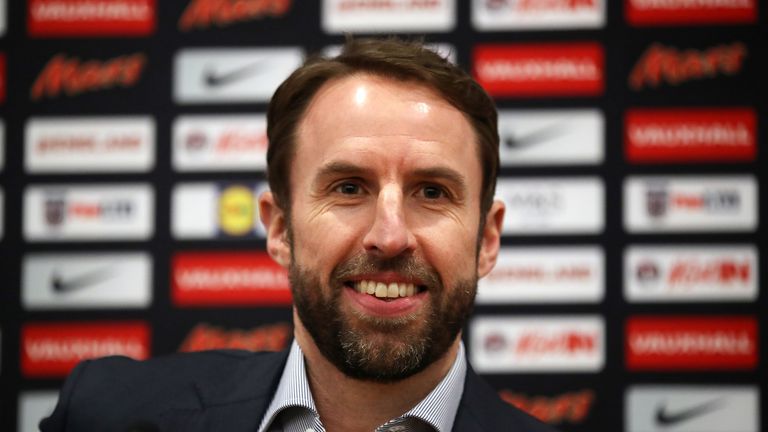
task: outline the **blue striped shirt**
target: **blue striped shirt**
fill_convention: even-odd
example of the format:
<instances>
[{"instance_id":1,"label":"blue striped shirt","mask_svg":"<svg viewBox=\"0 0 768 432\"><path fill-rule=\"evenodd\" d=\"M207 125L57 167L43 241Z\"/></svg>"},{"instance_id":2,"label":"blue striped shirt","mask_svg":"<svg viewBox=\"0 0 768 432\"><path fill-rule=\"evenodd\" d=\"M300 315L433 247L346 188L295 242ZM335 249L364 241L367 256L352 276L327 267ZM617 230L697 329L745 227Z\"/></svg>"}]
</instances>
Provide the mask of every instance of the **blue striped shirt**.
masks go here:
<instances>
[{"instance_id":1,"label":"blue striped shirt","mask_svg":"<svg viewBox=\"0 0 768 432\"><path fill-rule=\"evenodd\" d=\"M298 343L294 340L276 392L257 432L325 432L314 402L306 375L304 357ZM460 345L456 357L450 370L438 385L421 401L413 408L401 416L391 420L375 429L376 432L451 432L463 390L467 366L462 342Z\"/></svg>"}]
</instances>

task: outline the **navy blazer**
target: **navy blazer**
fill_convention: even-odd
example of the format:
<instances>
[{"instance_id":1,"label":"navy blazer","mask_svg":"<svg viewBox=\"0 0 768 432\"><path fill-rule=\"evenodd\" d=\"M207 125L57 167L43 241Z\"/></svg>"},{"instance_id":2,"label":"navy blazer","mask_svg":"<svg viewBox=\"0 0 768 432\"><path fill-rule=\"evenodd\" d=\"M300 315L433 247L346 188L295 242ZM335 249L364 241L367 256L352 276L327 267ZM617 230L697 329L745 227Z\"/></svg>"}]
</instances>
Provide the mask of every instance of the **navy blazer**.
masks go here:
<instances>
[{"instance_id":1,"label":"navy blazer","mask_svg":"<svg viewBox=\"0 0 768 432\"><path fill-rule=\"evenodd\" d=\"M276 390L289 351L277 353L258 353L230 350L218 350L158 357L147 361L137 361L124 357L113 357L83 362L76 367L67 379L61 391L58 403L52 415L41 422L41 432L156 432L160 431L201 432L205 431L256 432ZM464 390L454 424L454 431L542 432L555 432L553 429L502 401L493 389L468 368Z\"/></svg>"}]
</instances>

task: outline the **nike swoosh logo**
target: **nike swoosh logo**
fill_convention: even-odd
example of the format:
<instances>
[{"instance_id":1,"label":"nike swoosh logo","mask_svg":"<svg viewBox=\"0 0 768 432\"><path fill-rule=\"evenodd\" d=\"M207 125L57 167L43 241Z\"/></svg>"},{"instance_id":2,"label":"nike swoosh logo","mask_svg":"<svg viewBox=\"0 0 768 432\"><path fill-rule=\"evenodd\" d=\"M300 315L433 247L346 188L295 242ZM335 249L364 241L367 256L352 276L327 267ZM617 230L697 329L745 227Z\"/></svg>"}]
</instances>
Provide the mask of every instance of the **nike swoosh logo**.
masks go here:
<instances>
[{"instance_id":1,"label":"nike swoosh logo","mask_svg":"<svg viewBox=\"0 0 768 432\"><path fill-rule=\"evenodd\" d=\"M204 72L204 78L205 84L209 87L219 87L231 84L251 77L260 73L265 69L266 61L262 60L221 73L210 68Z\"/></svg>"},{"instance_id":2,"label":"nike swoosh logo","mask_svg":"<svg viewBox=\"0 0 768 432\"><path fill-rule=\"evenodd\" d=\"M93 271L82 273L73 277L63 278L58 271L54 271L51 278L51 286L54 292L59 294L63 294L81 290L114 277L114 272L110 269L100 269Z\"/></svg>"},{"instance_id":3,"label":"nike swoosh logo","mask_svg":"<svg viewBox=\"0 0 768 432\"><path fill-rule=\"evenodd\" d=\"M504 144L511 149L522 149L555 138L564 134L568 128L563 123L543 127L528 133L521 136L515 136L515 134L508 134L504 140Z\"/></svg>"},{"instance_id":4,"label":"nike swoosh logo","mask_svg":"<svg viewBox=\"0 0 768 432\"><path fill-rule=\"evenodd\" d=\"M659 425L666 426L674 425L701 416L718 409L726 402L722 399L716 399L711 401L685 409L674 412L670 412L666 406L662 405L656 409L656 420Z\"/></svg>"}]
</instances>

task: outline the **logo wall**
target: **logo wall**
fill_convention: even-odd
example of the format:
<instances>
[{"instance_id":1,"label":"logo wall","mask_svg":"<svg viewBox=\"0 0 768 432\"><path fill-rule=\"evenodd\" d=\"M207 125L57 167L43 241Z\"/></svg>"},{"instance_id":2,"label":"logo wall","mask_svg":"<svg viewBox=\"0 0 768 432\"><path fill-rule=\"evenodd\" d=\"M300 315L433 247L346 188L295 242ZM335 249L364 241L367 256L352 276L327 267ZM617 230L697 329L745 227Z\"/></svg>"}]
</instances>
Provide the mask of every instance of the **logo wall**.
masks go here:
<instances>
[{"instance_id":1,"label":"logo wall","mask_svg":"<svg viewBox=\"0 0 768 432\"><path fill-rule=\"evenodd\" d=\"M626 112L624 120L624 145L627 159L632 162L648 162L751 161L755 159L757 151L757 116L753 108L697 108L695 109L631 109Z\"/></svg>"},{"instance_id":2,"label":"logo wall","mask_svg":"<svg viewBox=\"0 0 768 432\"><path fill-rule=\"evenodd\" d=\"M19 394L18 425L18 431L23 432L40 430L38 426L41 419L47 417L52 414L58 400L59 392L54 390L25 391Z\"/></svg>"},{"instance_id":3,"label":"logo wall","mask_svg":"<svg viewBox=\"0 0 768 432\"><path fill-rule=\"evenodd\" d=\"M61 185L37 185L27 187L24 194L24 210L23 219L24 237L29 241L71 241L144 240L150 238L154 231L154 193L150 186L145 184L124 184Z\"/></svg>"},{"instance_id":4,"label":"logo wall","mask_svg":"<svg viewBox=\"0 0 768 432\"><path fill-rule=\"evenodd\" d=\"M651 232L703 232L707 231L738 232L753 231L757 226L757 182L753 176L711 176L675 176L659 177L631 176L624 181L624 226L630 232L644 233Z\"/></svg>"},{"instance_id":5,"label":"logo wall","mask_svg":"<svg viewBox=\"0 0 768 432\"><path fill-rule=\"evenodd\" d=\"M478 281L478 291L476 299L478 304L516 303L525 302L552 303L569 303L578 302L595 303L602 300L605 288L604 273L604 253L599 247L579 247L561 246L559 247L519 247L515 248L503 247L500 251L496 265L490 274Z\"/></svg>"},{"instance_id":6,"label":"logo wall","mask_svg":"<svg viewBox=\"0 0 768 432\"><path fill-rule=\"evenodd\" d=\"M757 366L758 354L758 330L757 321L753 317L737 316L728 317L718 316L696 317L674 316L664 317L632 317L627 320L625 340L625 357L627 369L634 371L714 370L752 370Z\"/></svg>"},{"instance_id":7,"label":"logo wall","mask_svg":"<svg viewBox=\"0 0 768 432\"><path fill-rule=\"evenodd\" d=\"M27 12L27 26L30 37L115 36L147 36L154 31L156 19L155 0L29 0Z\"/></svg>"},{"instance_id":8,"label":"logo wall","mask_svg":"<svg viewBox=\"0 0 768 432\"><path fill-rule=\"evenodd\" d=\"M265 231L259 220L257 200L259 195L268 189L266 182L252 182L242 184L186 183L175 186L173 192L171 214L173 236L178 239L247 238L265 238Z\"/></svg>"},{"instance_id":9,"label":"logo wall","mask_svg":"<svg viewBox=\"0 0 768 432\"><path fill-rule=\"evenodd\" d=\"M500 162L502 166L533 165L564 165L595 164L602 163L604 156L604 116L599 110L587 109L572 110L503 110L499 112Z\"/></svg>"},{"instance_id":10,"label":"logo wall","mask_svg":"<svg viewBox=\"0 0 768 432\"><path fill-rule=\"evenodd\" d=\"M473 74L475 78L490 95L496 97L511 97L522 98L526 97L589 96L600 96L604 90L604 54L602 45L595 42L575 43L536 43L501 45L476 45L473 52Z\"/></svg>"},{"instance_id":11,"label":"logo wall","mask_svg":"<svg viewBox=\"0 0 768 432\"><path fill-rule=\"evenodd\" d=\"M155 121L149 117L119 117L79 117L33 118L28 121L25 128L25 167L29 173L57 173L144 172L150 170L155 164Z\"/></svg>"},{"instance_id":12,"label":"logo wall","mask_svg":"<svg viewBox=\"0 0 768 432\"><path fill-rule=\"evenodd\" d=\"M630 387L625 396L625 431L630 432L664 431L687 432L758 432L760 420L759 388L746 386L662 385L639 385Z\"/></svg>"},{"instance_id":13,"label":"logo wall","mask_svg":"<svg viewBox=\"0 0 768 432\"><path fill-rule=\"evenodd\" d=\"M743 245L705 246L631 246L624 253L624 287L625 297L631 302L712 301L754 301L758 294L758 254L755 246Z\"/></svg>"},{"instance_id":14,"label":"logo wall","mask_svg":"<svg viewBox=\"0 0 768 432\"><path fill-rule=\"evenodd\" d=\"M285 16L292 6L292 0L190 0L178 23L179 30L186 31L216 27L224 27L238 23L268 18Z\"/></svg>"},{"instance_id":15,"label":"logo wall","mask_svg":"<svg viewBox=\"0 0 768 432\"><path fill-rule=\"evenodd\" d=\"M705 24L743 24L754 23L757 19L757 0L699 0L695 1L687 0L625 0L625 15L628 22L635 26L655 26Z\"/></svg>"},{"instance_id":16,"label":"logo wall","mask_svg":"<svg viewBox=\"0 0 768 432\"><path fill-rule=\"evenodd\" d=\"M292 339L293 331L291 324L283 322L259 326L249 329L224 329L202 323L195 326L186 337L179 348L178 352L187 352L217 349L241 349L255 351L279 351L284 350Z\"/></svg>"},{"instance_id":17,"label":"logo wall","mask_svg":"<svg viewBox=\"0 0 768 432\"><path fill-rule=\"evenodd\" d=\"M693 81L708 80L719 77L732 77L741 73L748 53L747 46L739 41L728 44L723 44L702 50L690 49L680 49L657 43L650 46L642 55L632 70L629 77L629 87L636 91L664 86L678 86Z\"/></svg>"},{"instance_id":18,"label":"logo wall","mask_svg":"<svg viewBox=\"0 0 768 432\"><path fill-rule=\"evenodd\" d=\"M249 171L266 169L266 154L268 143L266 132L266 116L261 114L234 116L183 116L175 120L173 127L173 166L176 171L217 171L244 170Z\"/></svg>"},{"instance_id":19,"label":"logo wall","mask_svg":"<svg viewBox=\"0 0 768 432\"><path fill-rule=\"evenodd\" d=\"M4 169L5 157L5 125L4 121L0 118L0 173Z\"/></svg>"},{"instance_id":20,"label":"logo wall","mask_svg":"<svg viewBox=\"0 0 768 432\"><path fill-rule=\"evenodd\" d=\"M303 51L299 48L247 48L207 49L187 48L178 52L174 60L173 98L176 103L187 104L221 102L239 103L250 102L267 102L282 81L301 65L303 60Z\"/></svg>"},{"instance_id":21,"label":"logo wall","mask_svg":"<svg viewBox=\"0 0 768 432\"><path fill-rule=\"evenodd\" d=\"M290 306L292 300L287 270L273 261L266 252L184 252L175 255L172 262L172 285L171 297L174 305L182 307L241 306Z\"/></svg>"},{"instance_id":22,"label":"logo wall","mask_svg":"<svg viewBox=\"0 0 768 432\"><path fill-rule=\"evenodd\" d=\"M597 396L593 390L587 389L554 395L540 396L541 395L532 396L508 390L503 388L499 393L501 399L546 423L555 425L566 424L582 424L591 416Z\"/></svg>"},{"instance_id":23,"label":"logo wall","mask_svg":"<svg viewBox=\"0 0 768 432\"><path fill-rule=\"evenodd\" d=\"M73 309L114 308L147 308L152 300L152 259L147 253L127 253L109 252L104 253L33 254L25 256L22 265L22 305L28 310Z\"/></svg>"},{"instance_id":24,"label":"logo wall","mask_svg":"<svg viewBox=\"0 0 768 432\"><path fill-rule=\"evenodd\" d=\"M541 30L591 28L599 28L605 25L606 6L603 0L480 0L472 2L472 21L475 28L482 31L505 30Z\"/></svg>"},{"instance_id":25,"label":"logo wall","mask_svg":"<svg viewBox=\"0 0 768 432\"><path fill-rule=\"evenodd\" d=\"M5 211L4 204L4 193L2 188L0 188L0 240L2 240L4 235L4 212Z\"/></svg>"},{"instance_id":26,"label":"logo wall","mask_svg":"<svg viewBox=\"0 0 768 432\"><path fill-rule=\"evenodd\" d=\"M604 186L600 178L584 177L552 177L548 178L500 178L497 183L496 197L504 202L507 208L504 217L503 235L543 235L577 233L600 233L604 227Z\"/></svg>"},{"instance_id":27,"label":"logo wall","mask_svg":"<svg viewBox=\"0 0 768 432\"><path fill-rule=\"evenodd\" d=\"M605 357L605 345L604 324L602 316L583 316L509 317L478 317L471 320L470 327L470 345L471 363L476 370L481 373L554 372L593 372L603 369Z\"/></svg>"},{"instance_id":28,"label":"logo wall","mask_svg":"<svg viewBox=\"0 0 768 432\"><path fill-rule=\"evenodd\" d=\"M452 30L455 26L456 20L456 0L391 0L387 1L373 0L322 0L322 28L327 33L362 32L366 33L409 32L444 32Z\"/></svg>"},{"instance_id":29,"label":"logo wall","mask_svg":"<svg viewBox=\"0 0 768 432\"><path fill-rule=\"evenodd\" d=\"M123 355L139 360L148 359L150 352L150 329L144 322L90 322L86 323L64 322L60 323L34 323L22 325L21 334L21 370L24 377L31 378L64 378L76 364L83 360L113 355Z\"/></svg>"},{"instance_id":30,"label":"logo wall","mask_svg":"<svg viewBox=\"0 0 768 432\"><path fill-rule=\"evenodd\" d=\"M83 61L76 57L70 57L66 54L57 54L47 63L34 82L30 92L31 101L38 101L44 98L56 98L62 96L72 97L80 94L121 87L126 88L134 87L140 80L147 62L147 56L141 52L117 57L107 60L97 60L91 59Z\"/></svg>"}]
</instances>

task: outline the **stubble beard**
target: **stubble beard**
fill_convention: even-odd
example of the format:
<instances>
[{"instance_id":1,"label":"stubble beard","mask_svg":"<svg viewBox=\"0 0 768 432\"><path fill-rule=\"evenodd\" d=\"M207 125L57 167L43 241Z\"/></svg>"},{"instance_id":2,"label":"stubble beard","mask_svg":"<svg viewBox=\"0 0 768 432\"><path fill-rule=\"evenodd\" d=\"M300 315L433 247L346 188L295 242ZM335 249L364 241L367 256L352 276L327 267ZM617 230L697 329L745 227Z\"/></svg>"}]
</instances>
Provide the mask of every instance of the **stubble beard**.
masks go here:
<instances>
[{"instance_id":1,"label":"stubble beard","mask_svg":"<svg viewBox=\"0 0 768 432\"><path fill-rule=\"evenodd\" d=\"M327 287L323 285L317 273L303 267L292 258L289 273L295 307L302 322L320 351L337 369L352 378L384 383L399 381L420 372L443 356L453 344L472 311L477 284L477 276L459 280L451 289L446 289L436 271L412 256L402 256L385 260L376 259L367 254L360 254L338 265L332 272ZM392 270L405 277L414 278L423 282L429 292L429 300L422 311L396 318L375 317L342 308L342 290L349 288L343 284L351 276Z\"/></svg>"}]
</instances>

